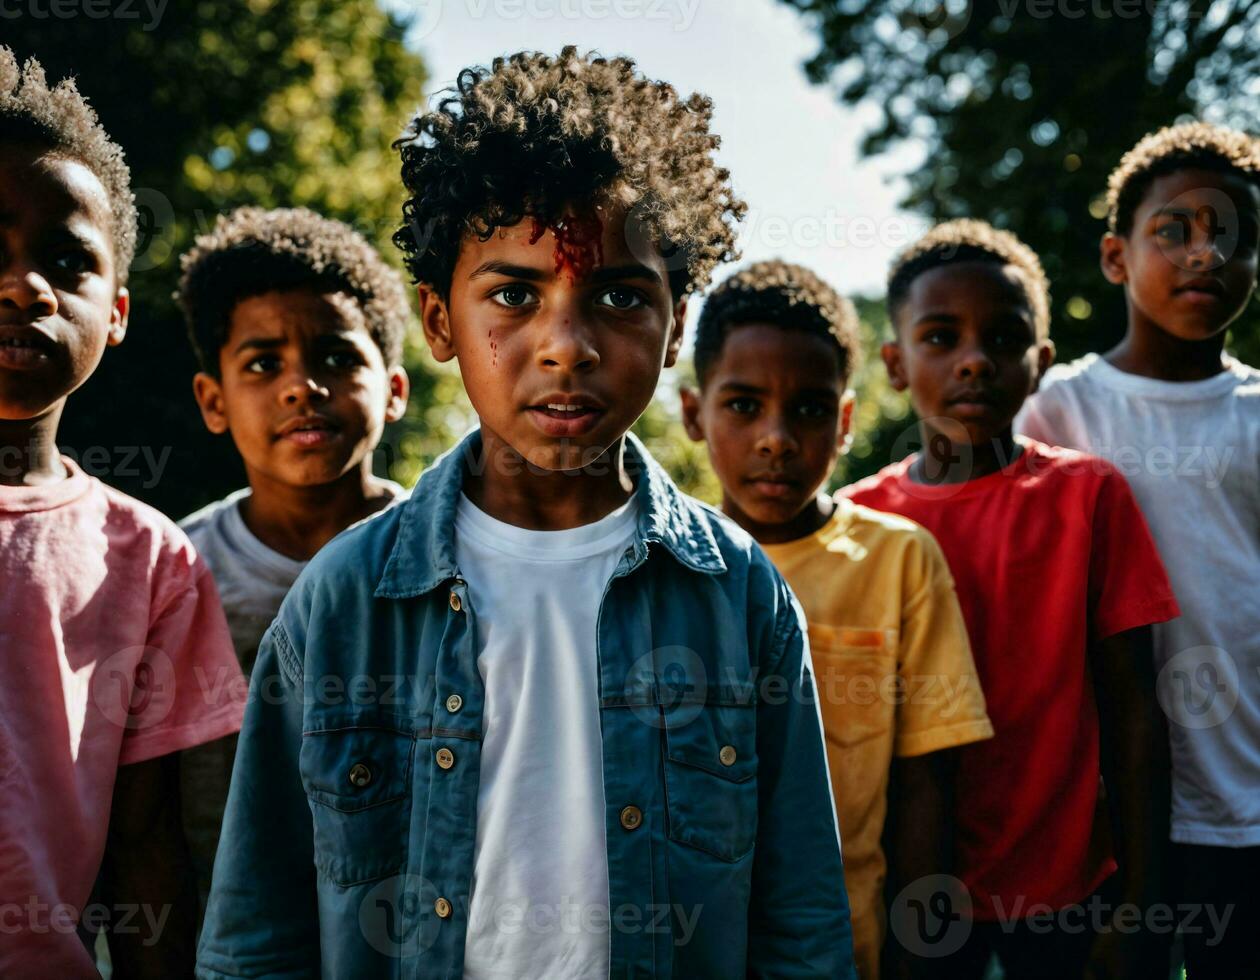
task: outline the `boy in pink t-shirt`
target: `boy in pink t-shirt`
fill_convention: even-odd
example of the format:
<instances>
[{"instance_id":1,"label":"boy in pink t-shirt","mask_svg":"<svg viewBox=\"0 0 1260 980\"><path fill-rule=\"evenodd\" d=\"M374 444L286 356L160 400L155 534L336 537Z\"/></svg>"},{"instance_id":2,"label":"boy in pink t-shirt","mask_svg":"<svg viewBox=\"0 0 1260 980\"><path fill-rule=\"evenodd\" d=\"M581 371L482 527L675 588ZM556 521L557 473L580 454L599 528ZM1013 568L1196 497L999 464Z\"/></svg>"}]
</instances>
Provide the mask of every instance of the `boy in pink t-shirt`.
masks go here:
<instances>
[{"instance_id":1,"label":"boy in pink t-shirt","mask_svg":"<svg viewBox=\"0 0 1260 980\"><path fill-rule=\"evenodd\" d=\"M57 452L56 431L67 398L97 367L105 347L124 339L129 301L124 279L135 246L136 222L126 163L69 80L50 89L33 59L20 69L11 51L0 46L0 722L0 975L7 980L54 976L62 980L98 976L85 940L89 929L104 928L118 977L171 977L191 974L196 905L177 801L178 751L238 731L244 702L241 678L212 579L185 536L159 513L99 483Z\"/></svg>"}]
</instances>

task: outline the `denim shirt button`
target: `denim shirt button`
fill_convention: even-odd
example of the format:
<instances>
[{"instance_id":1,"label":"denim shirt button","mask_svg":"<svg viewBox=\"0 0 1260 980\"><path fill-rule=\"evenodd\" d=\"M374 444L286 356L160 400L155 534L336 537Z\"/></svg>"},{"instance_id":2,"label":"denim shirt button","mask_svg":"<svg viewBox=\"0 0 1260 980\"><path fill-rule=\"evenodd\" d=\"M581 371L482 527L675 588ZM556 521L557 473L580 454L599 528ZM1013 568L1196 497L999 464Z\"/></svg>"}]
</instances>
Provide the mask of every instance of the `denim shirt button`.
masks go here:
<instances>
[{"instance_id":1,"label":"denim shirt button","mask_svg":"<svg viewBox=\"0 0 1260 980\"><path fill-rule=\"evenodd\" d=\"M455 591L451 591L449 597L450 608L457 613L461 611L462 605L461 599Z\"/></svg>"},{"instance_id":2,"label":"denim shirt button","mask_svg":"<svg viewBox=\"0 0 1260 980\"><path fill-rule=\"evenodd\" d=\"M623 808L620 813L620 822L622 827L628 831L632 831L638 828L642 822L642 811L636 806L630 805Z\"/></svg>"},{"instance_id":3,"label":"denim shirt button","mask_svg":"<svg viewBox=\"0 0 1260 980\"><path fill-rule=\"evenodd\" d=\"M452 907L449 901L443 897L438 897L434 904L434 910L437 916L442 919L446 919L450 917L452 911Z\"/></svg>"},{"instance_id":4,"label":"denim shirt button","mask_svg":"<svg viewBox=\"0 0 1260 980\"><path fill-rule=\"evenodd\" d=\"M463 698L458 694L451 694L446 700L445 705L448 712L452 713L456 713L460 711L463 705Z\"/></svg>"},{"instance_id":5,"label":"denim shirt button","mask_svg":"<svg viewBox=\"0 0 1260 980\"><path fill-rule=\"evenodd\" d=\"M350 768L348 776L350 783L358 788L362 788L371 783L373 777L370 768L362 763L356 763Z\"/></svg>"},{"instance_id":6,"label":"denim shirt button","mask_svg":"<svg viewBox=\"0 0 1260 980\"><path fill-rule=\"evenodd\" d=\"M730 745L724 745L719 752L719 760L723 766L729 767L734 764L737 758L737 754L735 748Z\"/></svg>"},{"instance_id":7,"label":"denim shirt button","mask_svg":"<svg viewBox=\"0 0 1260 980\"><path fill-rule=\"evenodd\" d=\"M438 750L435 755L435 759L439 767L444 770L448 770L452 768L455 763L455 758L452 752L447 748L443 747Z\"/></svg>"}]
</instances>

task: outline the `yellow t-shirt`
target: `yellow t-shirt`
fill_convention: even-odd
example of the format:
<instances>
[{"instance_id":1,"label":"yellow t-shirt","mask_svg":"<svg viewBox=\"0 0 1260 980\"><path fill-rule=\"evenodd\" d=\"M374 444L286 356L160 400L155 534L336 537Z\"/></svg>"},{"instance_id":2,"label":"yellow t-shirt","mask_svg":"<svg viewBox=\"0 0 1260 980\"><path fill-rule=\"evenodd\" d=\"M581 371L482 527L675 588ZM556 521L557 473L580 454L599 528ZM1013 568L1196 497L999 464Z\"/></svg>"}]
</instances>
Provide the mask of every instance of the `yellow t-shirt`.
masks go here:
<instances>
[{"instance_id":1,"label":"yellow t-shirt","mask_svg":"<svg viewBox=\"0 0 1260 980\"><path fill-rule=\"evenodd\" d=\"M883 893L887 861L881 847L892 756L915 756L993 736L950 570L934 538L918 524L838 498L830 520L813 535L787 543L763 546L798 598L809 624L809 638L842 846L859 975L865 980L876 979L886 923Z\"/></svg>"}]
</instances>

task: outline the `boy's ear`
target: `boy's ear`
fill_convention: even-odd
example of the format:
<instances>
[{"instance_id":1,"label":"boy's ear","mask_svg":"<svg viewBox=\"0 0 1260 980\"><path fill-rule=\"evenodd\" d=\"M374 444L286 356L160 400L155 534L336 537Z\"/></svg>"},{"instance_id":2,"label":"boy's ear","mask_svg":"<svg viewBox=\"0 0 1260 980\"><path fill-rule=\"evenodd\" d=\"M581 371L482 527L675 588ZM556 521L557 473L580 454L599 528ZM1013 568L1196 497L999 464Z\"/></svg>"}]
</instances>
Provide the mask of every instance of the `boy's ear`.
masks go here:
<instances>
[{"instance_id":1,"label":"boy's ear","mask_svg":"<svg viewBox=\"0 0 1260 980\"><path fill-rule=\"evenodd\" d=\"M1127 243L1124 238L1111 232L1106 232L1102 237L1100 244L1100 267L1106 279L1111 283L1117 285L1124 284L1127 280L1127 264L1126 249Z\"/></svg>"},{"instance_id":2,"label":"boy's ear","mask_svg":"<svg viewBox=\"0 0 1260 980\"><path fill-rule=\"evenodd\" d=\"M119 287L111 311L107 341L108 346L116 346L123 341L127 329L130 306L130 298L128 289L124 287Z\"/></svg>"},{"instance_id":3,"label":"boy's ear","mask_svg":"<svg viewBox=\"0 0 1260 980\"><path fill-rule=\"evenodd\" d=\"M674 315L666 350L665 367L672 367L676 362L682 345L687 305L687 299L683 298L674 308Z\"/></svg>"},{"instance_id":4,"label":"boy's ear","mask_svg":"<svg viewBox=\"0 0 1260 980\"><path fill-rule=\"evenodd\" d=\"M229 425L226 415L221 382L205 371L196 373L193 380L194 395L200 409L204 423L209 431L215 434L222 434L228 431Z\"/></svg>"},{"instance_id":5,"label":"boy's ear","mask_svg":"<svg viewBox=\"0 0 1260 980\"><path fill-rule=\"evenodd\" d=\"M700 418L700 394L695 388L688 386L682 386L679 391L682 411L682 420L685 431L692 441L704 441L705 437Z\"/></svg>"},{"instance_id":6,"label":"boy's ear","mask_svg":"<svg viewBox=\"0 0 1260 980\"><path fill-rule=\"evenodd\" d=\"M409 377L402 366L396 365L389 372L389 399L386 406L385 417L385 422L395 422L402 418L408 401L410 389Z\"/></svg>"},{"instance_id":7,"label":"boy's ear","mask_svg":"<svg viewBox=\"0 0 1260 980\"><path fill-rule=\"evenodd\" d=\"M909 385L904 369L902 353L899 343L895 340L882 343L880 351L882 360L884 361L891 386L898 391L906 391Z\"/></svg>"},{"instance_id":8,"label":"boy's ear","mask_svg":"<svg viewBox=\"0 0 1260 980\"><path fill-rule=\"evenodd\" d=\"M856 398L853 389L846 389L840 404L840 422L837 441L838 448L841 454L848 452L853 440L852 425L853 414Z\"/></svg>"},{"instance_id":9,"label":"boy's ear","mask_svg":"<svg viewBox=\"0 0 1260 980\"><path fill-rule=\"evenodd\" d=\"M427 343L434 358L439 362L449 362L455 355L447 304L430 285L418 284L417 291L422 329Z\"/></svg>"}]
</instances>

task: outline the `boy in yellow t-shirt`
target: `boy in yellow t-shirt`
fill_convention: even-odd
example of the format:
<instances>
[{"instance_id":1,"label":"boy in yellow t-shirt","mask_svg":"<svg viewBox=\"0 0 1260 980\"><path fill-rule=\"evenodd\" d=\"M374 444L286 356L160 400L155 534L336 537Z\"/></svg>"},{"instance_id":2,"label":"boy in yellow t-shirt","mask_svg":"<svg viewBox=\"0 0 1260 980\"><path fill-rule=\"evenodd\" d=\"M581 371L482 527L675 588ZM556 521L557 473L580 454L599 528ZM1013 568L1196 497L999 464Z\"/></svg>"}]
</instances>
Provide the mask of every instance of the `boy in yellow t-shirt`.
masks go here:
<instances>
[{"instance_id":1,"label":"boy in yellow t-shirt","mask_svg":"<svg viewBox=\"0 0 1260 980\"><path fill-rule=\"evenodd\" d=\"M993 736L948 565L931 535L915 523L826 495L825 484L847 439L854 401L847 384L857 355L857 318L853 306L807 269L780 262L761 262L734 275L711 293L700 316L695 353L699 390L682 391L684 421L691 439L707 441L709 455L723 488L722 510L756 538L791 585L806 614L841 838L859 974L865 980L878 977L887 916L883 896L887 865L882 843L887 815L893 880L896 887L949 871L951 766L949 748ZM901 973L910 961L890 947L890 973ZM889 809L890 783L897 801Z\"/></svg>"}]
</instances>

